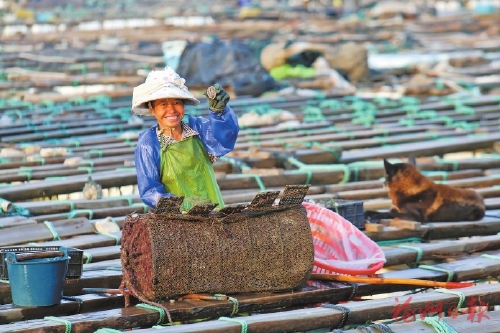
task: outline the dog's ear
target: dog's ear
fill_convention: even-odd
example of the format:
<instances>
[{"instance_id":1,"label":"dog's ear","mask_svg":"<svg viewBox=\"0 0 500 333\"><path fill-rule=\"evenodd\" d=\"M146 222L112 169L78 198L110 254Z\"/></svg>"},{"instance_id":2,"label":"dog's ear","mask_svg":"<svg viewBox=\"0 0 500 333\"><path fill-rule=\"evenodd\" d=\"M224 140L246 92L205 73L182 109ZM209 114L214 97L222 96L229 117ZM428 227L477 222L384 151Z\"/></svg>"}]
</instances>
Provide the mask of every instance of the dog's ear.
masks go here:
<instances>
[{"instance_id":1,"label":"dog's ear","mask_svg":"<svg viewBox=\"0 0 500 333\"><path fill-rule=\"evenodd\" d=\"M392 174L394 171L394 165L390 163L390 162L385 159L383 160L384 162L384 166L385 170L388 175Z\"/></svg>"},{"instance_id":2,"label":"dog's ear","mask_svg":"<svg viewBox=\"0 0 500 333\"><path fill-rule=\"evenodd\" d=\"M415 167L416 167L416 160L414 156L412 156L408 158L408 162L407 163Z\"/></svg>"}]
</instances>

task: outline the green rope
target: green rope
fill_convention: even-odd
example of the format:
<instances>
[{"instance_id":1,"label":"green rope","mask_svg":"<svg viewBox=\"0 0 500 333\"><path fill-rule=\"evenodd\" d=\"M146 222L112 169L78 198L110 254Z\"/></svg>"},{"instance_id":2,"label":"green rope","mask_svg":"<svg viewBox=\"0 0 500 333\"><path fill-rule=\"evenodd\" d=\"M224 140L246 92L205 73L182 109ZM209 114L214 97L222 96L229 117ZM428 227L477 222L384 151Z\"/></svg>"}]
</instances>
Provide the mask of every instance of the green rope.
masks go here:
<instances>
[{"instance_id":1,"label":"green rope","mask_svg":"<svg viewBox=\"0 0 500 333\"><path fill-rule=\"evenodd\" d=\"M89 214L89 218L87 219L92 219L93 215L93 211L90 209L77 209L72 211L68 214L68 218L70 219L75 218L76 215L80 213L87 213Z\"/></svg>"},{"instance_id":2,"label":"green rope","mask_svg":"<svg viewBox=\"0 0 500 333\"><path fill-rule=\"evenodd\" d=\"M379 136L373 136L375 137L371 137L374 139L378 141L379 141L379 143L383 146L387 145L387 141L385 137Z\"/></svg>"},{"instance_id":3,"label":"green rope","mask_svg":"<svg viewBox=\"0 0 500 333\"><path fill-rule=\"evenodd\" d=\"M237 176L241 178L243 178L249 177L255 179L261 191L265 191L266 189L265 185L264 185L262 180L260 176L261 175L255 174L241 174Z\"/></svg>"},{"instance_id":4,"label":"green rope","mask_svg":"<svg viewBox=\"0 0 500 333\"><path fill-rule=\"evenodd\" d=\"M436 111L434 110L428 110L424 111L421 111L417 114L415 116L416 118L423 119L435 119L438 115Z\"/></svg>"},{"instance_id":5,"label":"green rope","mask_svg":"<svg viewBox=\"0 0 500 333\"><path fill-rule=\"evenodd\" d=\"M121 237L110 233L102 233L96 232L97 234L110 237L115 239L116 243L116 245L120 245L121 241Z\"/></svg>"},{"instance_id":6,"label":"green rope","mask_svg":"<svg viewBox=\"0 0 500 333\"><path fill-rule=\"evenodd\" d=\"M306 136L310 136L314 133L313 132L312 130L298 130L297 133L302 134Z\"/></svg>"},{"instance_id":7,"label":"green rope","mask_svg":"<svg viewBox=\"0 0 500 333\"><path fill-rule=\"evenodd\" d=\"M122 333L122 331L109 328L101 328L94 332L95 333Z\"/></svg>"},{"instance_id":8,"label":"green rope","mask_svg":"<svg viewBox=\"0 0 500 333\"><path fill-rule=\"evenodd\" d=\"M75 209L75 205L74 202L67 200L61 200L59 201L58 199L57 203L64 204L69 204L70 206L70 211L74 210Z\"/></svg>"},{"instance_id":9,"label":"green rope","mask_svg":"<svg viewBox=\"0 0 500 333\"><path fill-rule=\"evenodd\" d=\"M36 157L32 160L33 162L37 161L41 162L42 167L44 164L45 166L45 159L41 157Z\"/></svg>"},{"instance_id":10,"label":"green rope","mask_svg":"<svg viewBox=\"0 0 500 333\"><path fill-rule=\"evenodd\" d=\"M130 171L136 171L136 168L134 167L119 167L121 168L116 168L115 171L129 172Z\"/></svg>"},{"instance_id":11,"label":"green rope","mask_svg":"<svg viewBox=\"0 0 500 333\"><path fill-rule=\"evenodd\" d=\"M5 283L9 284L10 282L11 281L5 280L0 279L0 283Z\"/></svg>"},{"instance_id":12,"label":"green rope","mask_svg":"<svg viewBox=\"0 0 500 333\"><path fill-rule=\"evenodd\" d=\"M95 153L97 154L99 158L103 157L103 151L99 149L90 149L86 154L85 152L85 156L90 157L91 157L91 154Z\"/></svg>"},{"instance_id":13,"label":"green rope","mask_svg":"<svg viewBox=\"0 0 500 333\"><path fill-rule=\"evenodd\" d=\"M52 176L50 177L45 177L44 180L64 180L67 178L63 176Z\"/></svg>"},{"instance_id":14,"label":"green rope","mask_svg":"<svg viewBox=\"0 0 500 333\"><path fill-rule=\"evenodd\" d=\"M27 176L27 181L29 182L32 178L33 169L30 167L25 166L21 166L20 169L22 171L18 172L18 175L22 176L25 175Z\"/></svg>"},{"instance_id":15,"label":"green rope","mask_svg":"<svg viewBox=\"0 0 500 333\"><path fill-rule=\"evenodd\" d=\"M422 241L422 239L414 237L410 238L400 239L393 240L377 241L376 243L380 246L386 246L397 245L403 243L421 243Z\"/></svg>"},{"instance_id":16,"label":"green rope","mask_svg":"<svg viewBox=\"0 0 500 333\"><path fill-rule=\"evenodd\" d=\"M233 166L239 167L242 170L249 170L252 168L242 160L237 160L237 159L226 156L223 156L219 158L221 159L219 160L224 161L229 163Z\"/></svg>"},{"instance_id":17,"label":"green rope","mask_svg":"<svg viewBox=\"0 0 500 333\"><path fill-rule=\"evenodd\" d=\"M498 256L486 254L482 254L481 257L490 259L499 260L500 260L500 257Z\"/></svg>"},{"instance_id":18,"label":"green rope","mask_svg":"<svg viewBox=\"0 0 500 333\"><path fill-rule=\"evenodd\" d=\"M232 316L236 314L238 312L239 308L239 302L236 298L228 296L228 300L233 303L233 309L230 316Z\"/></svg>"},{"instance_id":19,"label":"green rope","mask_svg":"<svg viewBox=\"0 0 500 333\"><path fill-rule=\"evenodd\" d=\"M311 146L311 148L316 147L324 151L329 152L333 154L336 161L340 160L340 156L337 150L333 149L322 144L318 142L313 142Z\"/></svg>"},{"instance_id":20,"label":"green rope","mask_svg":"<svg viewBox=\"0 0 500 333\"><path fill-rule=\"evenodd\" d=\"M439 134L436 132L431 131L427 131L423 134L430 136L430 138L434 139L438 139L439 138Z\"/></svg>"},{"instance_id":21,"label":"green rope","mask_svg":"<svg viewBox=\"0 0 500 333\"><path fill-rule=\"evenodd\" d=\"M239 302L236 298L224 295L225 294L214 294L215 297L223 297L227 298L227 300L233 303L233 307L232 311L230 315L231 317L237 313L239 309Z\"/></svg>"},{"instance_id":22,"label":"green rope","mask_svg":"<svg viewBox=\"0 0 500 333\"><path fill-rule=\"evenodd\" d=\"M342 184L348 182L350 178L350 170L349 166L341 164L333 165L311 164L306 164L300 161L294 157L292 155L286 159L289 163L297 167L301 171L307 170L314 171L312 170L327 171L339 171L339 170L344 172L342 180L338 183Z\"/></svg>"},{"instance_id":23,"label":"green rope","mask_svg":"<svg viewBox=\"0 0 500 333\"><path fill-rule=\"evenodd\" d=\"M404 245L400 245L397 247L402 248L413 250L417 252L417 256L415 261L415 265L418 265L420 262L422 258L423 253L423 249L419 247L408 246Z\"/></svg>"},{"instance_id":24,"label":"green rope","mask_svg":"<svg viewBox=\"0 0 500 333\"><path fill-rule=\"evenodd\" d=\"M120 229L120 226L119 225L113 217L109 216L108 215L107 220L108 220L112 222L114 224Z\"/></svg>"},{"instance_id":25,"label":"green rope","mask_svg":"<svg viewBox=\"0 0 500 333\"><path fill-rule=\"evenodd\" d=\"M226 317L221 317L217 320L232 322L237 323L241 325L241 333L247 333L248 328L248 324L245 320L232 318Z\"/></svg>"},{"instance_id":26,"label":"green rope","mask_svg":"<svg viewBox=\"0 0 500 333\"><path fill-rule=\"evenodd\" d=\"M47 316L43 318L46 320L47 320L59 322L65 324L65 333L71 333L72 327L72 325L70 321L66 320L51 316Z\"/></svg>"},{"instance_id":27,"label":"green rope","mask_svg":"<svg viewBox=\"0 0 500 333\"><path fill-rule=\"evenodd\" d=\"M306 175L305 185L309 185L312 179L312 171L310 170L305 170L299 169L301 170L291 170L290 173L296 174L300 174L305 173Z\"/></svg>"},{"instance_id":28,"label":"green rope","mask_svg":"<svg viewBox=\"0 0 500 333\"><path fill-rule=\"evenodd\" d=\"M52 222L48 221L44 221L43 223L45 224L51 233L53 237L53 240L61 240L61 239L53 225Z\"/></svg>"},{"instance_id":29,"label":"green rope","mask_svg":"<svg viewBox=\"0 0 500 333\"><path fill-rule=\"evenodd\" d=\"M148 211L148 206L142 203L134 203L131 205L130 206L134 207L138 207L142 208L144 214L146 214Z\"/></svg>"},{"instance_id":30,"label":"green rope","mask_svg":"<svg viewBox=\"0 0 500 333\"><path fill-rule=\"evenodd\" d=\"M459 301L457 305L457 309L463 308L462 307L465 300L465 296L462 292L454 290L444 289L436 289L433 291L437 292L451 294L455 295L459 297Z\"/></svg>"},{"instance_id":31,"label":"green rope","mask_svg":"<svg viewBox=\"0 0 500 333\"><path fill-rule=\"evenodd\" d=\"M459 166L459 163L456 161L447 161L443 159L438 159L436 162L436 163L451 164L453 165L452 171L457 171Z\"/></svg>"},{"instance_id":32,"label":"green rope","mask_svg":"<svg viewBox=\"0 0 500 333\"><path fill-rule=\"evenodd\" d=\"M409 127L413 127L415 124L415 123L414 119L408 118L403 118L398 121L399 124L404 125Z\"/></svg>"},{"instance_id":33,"label":"green rope","mask_svg":"<svg viewBox=\"0 0 500 333\"><path fill-rule=\"evenodd\" d=\"M107 267L106 270L121 271L122 271L122 267L120 266L110 266L112 267Z\"/></svg>"},{"instance_id":34,"label":"green rope","mask_svg":"<svg viewBox=\"0 0 500 333\"><path fill-rule=\"evenodd\" d=\"M27 170L25 171L21 171L16 174L19 176L26 176L27 179L26 179L29 183L31 180L32 176L32 172L31 170Z\"/></svg>"},{"instance_id":35,"label":"green rope","mask_svg":"<svg viewBox=\"0 0 500 333\"><path fill-rule=\"evenodd\" d=\"M156 324L156 325L160 325L164 321L166 313L164 309L162 308L150 305L151 304L139 303L141 304L137 304L136 307L152 310L159 312L159 318Z\"/></svg>"},{"instance_id":36,"label":"green rope","mask_svg":"<svg viewBox=\"0 0 500 333\"><path fill-rule=\"evenodd\" d=\"M448 282L452 281L454 274L454 272L453 271L442 268L440 268L433 266L423 265L421 265L417 268L421 268L423 269L436 271L443 272L448 274L447 282Z\"/></svg>"},{"instance_id":37,"label":"green rope","mask_svg":"<svg viewBox=\"0 0 500 333\"><path fill-rule=\"evenodd\" d=\"M435 317L426 317L422 320L418 320L430 325L434 328L436 332L441 333L457 333L456 331L443 320L436 319Z\"/></svg>"},{"instance_id":38,"label":"green rope","mask_svg":"<svg viewBox=\"0 0 500 333\"><path fill-rule=\"evenodd\" d=\"M448 172L444 171L427 171L425 172L421 172L426 176L431 176L429 177L435 176L439 176L441 177L441 181L446 182L448 179Z\"/></svg>"},{"instance_id":39,"label":"green rope","mask_svg":"<svg viewBox=\"0 0 500 333\"><path fill-rule=\"evenodd\" d=\"M469 115L474 115L475 113L475 109L469 106L461 105L456 105L455 108L456 112L459 113Z\"/></svg>"},{"instance_id":40,"label":"green rope","mask_svg":"<svg viewBox=\"0 0 500 333\"><path fill-rule=\"evenodd\" d=\"M92 172L92 167L78 167L77 170L83 170L87 171L88 174L91 174Z\"/></svg>"},{"instance_id":41,"label":"green rope","mask_svg":"<svg viewBox=\"0 0 500 333\"><path fill-rule=\"evenodd\" d=\"M115 200L116 199L120 200L122 199L127 200L129 206L131 206L133 204L133 200L132 197L128 196L119 196L117 197L106 197L105 199L111 200Z\"/></svg>"},{"instance_id":42,"label":"green rope","mask_svg":"<svg viewBox=\"0 0 500 333\"><path fill-rule=\"evenodd\" d=\"M83 252L83 256L87 257L86 258L85 264L88 264L92 262L92 256L91 254L87 252Z\"/></svg>"},{"instance_id":43,"label":"green rope","mask_svg":"<svg viewBox=\"0 0 500 333\"><path fill-rule=\"evenodd\" d=\"M91 168L95 167L94 166L94 161L90 160L85 160L83 159L79 162L83 164L84 163L88 163Z\"/></svg>"}]
</instances>

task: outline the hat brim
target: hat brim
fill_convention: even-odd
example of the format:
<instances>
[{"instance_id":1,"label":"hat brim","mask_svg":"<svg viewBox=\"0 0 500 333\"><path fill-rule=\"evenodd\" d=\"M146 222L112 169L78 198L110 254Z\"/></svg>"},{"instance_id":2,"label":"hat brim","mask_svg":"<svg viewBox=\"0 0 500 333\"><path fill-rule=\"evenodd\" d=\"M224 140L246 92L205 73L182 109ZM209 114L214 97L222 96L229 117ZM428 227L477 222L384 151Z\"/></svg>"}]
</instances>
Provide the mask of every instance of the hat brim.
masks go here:
<instances>
[{"instance_id":1,"label":"hat brim","mask_svg":"<svg viewBox=\"0 0 500 333\"><path fill-rule=\"evenodd\" d=\"M148 107L147 103L158 99L169 98L181 99L184 100L184 104L197 105L201 102L191 94L185 86L182 88L170 83L158 85L157 83L152 83L146 82L133 89L132 113L143 116L152 116Z\"/></svg>"}]
</instances>

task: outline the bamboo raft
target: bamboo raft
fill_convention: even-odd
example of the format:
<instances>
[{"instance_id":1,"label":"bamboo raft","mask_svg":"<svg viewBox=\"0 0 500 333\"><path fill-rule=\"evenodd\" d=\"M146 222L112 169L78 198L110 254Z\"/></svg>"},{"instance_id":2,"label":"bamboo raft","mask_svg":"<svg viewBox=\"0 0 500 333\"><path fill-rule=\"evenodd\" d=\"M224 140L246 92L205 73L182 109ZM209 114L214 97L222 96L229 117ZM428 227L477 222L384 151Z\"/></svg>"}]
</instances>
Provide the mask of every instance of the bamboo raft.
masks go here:
<instances>
[{"instance_id":1,"label":"bamboo raft","mask_svg":"<svg viewBox=\"0 0 500 333\"><path fill-rule=\"evenodd\" d=\"M150 7L140 5L136 14L146 17L152 12L160 19L151 26L89 31L76 29L81 21L91 20L103 26L110 17L128 19L128 0L106 5L100 1L92 11L63 7L61 17L76 42L65 50L61 32L3 35L0 63L0 116L9 122L0 126L0 198L12 202L16 215L0 211L0 246L62 246L82 250L82 276L66 278L62 303L49 307L22 307L12 304L10 283L0 281L0 333L77 332L235 332L436 332L446 324L455 332L498 333L500 294L498 279L500 272L500 119L498 65L498 16L469 14L415 19L334 20L312 10L283 8L281 2L256 18L242 19L231 5L194 6L190 13L173 2L148 1ZM213 164L225 204L249 203L260 192L279 191L288 184L310 184L306 201L343 200L354 203L362 201L365 210L388 210L391 203L383 184L384 170L382 158L398 161L414 156L421 171L432 180L463 188L473 188L485 198L486 216L479 221L421 223L413 221L382 220L380 224L366 224L362 232L381 247L387 261L375 280L338 281L338 276L313 276L306 284L292 292L235 293L216 300L210 294L199 300L186 296L162 302L176 325L170 326L162 308L147 307L134 297L129 307L119 289L122 278L120 255L121 232L127 215L148 212L137 193L133 153L138 134L156 123L152 117L137 118L130 115L131 91L151 68L164 66L161 44L167 35L173 39L199 41L213 34L222 39L240 38L257 42L286 39L293 28L298 42L325 43L369 42L377 52L407 51L415 59L447 57L446 65L428 69L413 64L398 66L401 54L393 54L397 61L358 85L360 94L352 96L334 91L309 96L272 94L258 98L238 96L229 103L240 118L251 113L261 116L286 112L292 121L275 120L241 126L235 150ZM218 22L202 26L179 26L161 21L168 10L170 15L211 14ZM103 199L84 200L82 190L89 176L103 187ZM95 224L104 220L115 222L121 230L113 233L97 233ZM88 87L107 86L112 91L70 90L70 95L57 92L58 86ZM207 116L206 100L199 93L202 106L186 109L189 114ZM403 87L405 92L383 97L388 88ZM462 288L442 290L457 283Z\"/></svg>"},{"instance_id":2,"label":"bamboo raft","mask_svg":"<svg viewBox=\"0 0 500 333\"><path fill-rule=\"evenodd\" d=\"M388 108L380 101L361 101L375 105L373 124L355 124L356 104L343 97L332 97L325 100L297 98L289 100L269 99L264 103L288 109L303 120L315 104L325 118L303 121L296 131L303 131L301 140L289 135L290 129L271 126L242 129L234 154L215 163L220 188L227 203L249 202L258 192L276 190L289 183L311 184L306 200L327 198L363 201L365 209L387 209L390 203L383 185L383 165L372 156L389 158L417 153L419 167L432 179L460 187L472 187L485 197L487 215L482 221L424 224L408 221L384 221L374 229L367 227L364 233L382 246L387 262L380 276L385 279L411 279L478 283L473 286L457 289L465 297L462 305L466 314L468 304L480 299L491 309L500 302L496 296L493 278L500 272L500 265L496 259L500 250L500 217L498 193L500 161L495 156L495 145L500 139L493 127L479 130L472 124L483 122L481 117L471 120L469 128L458 132L452 130L460 120L445 120L441 117L462 119L455 103L421 101L417 107L422 111L435 110L434 118L440 120L429 125L417 125L400 119L413 119L414 113L399 100ZM74 199L81 190L89 175L106 190L134 188L135 172L132 165L135 135L121 135L142 130L152 125L150 119L135 127L127 127L124 121L81 107L66 108L67 114L87 114L89 119L80 122L78 135L67 136L72 122L61 119L57 128L44 123L14 124L21 134L1 136L3 145L22 153L2 157L0 196L29 211L29 216L0 217L0 246L14 246L32 244L47 246L65 246L83 250L83 274L78 278L67 279L61 304L46 309L39 307L20 307L12 305L9 284L0 284L2 332L65 332L67 325L80 332L92 332L104 328L118 330L134 328L146 332L168 323L161 312L139 307L136 299L130 307L124 307L124 297L114 292L122 281L119 242L121 231L111 235L95 234L94 222L112 218L122 228L126 214L147 212L137 194L108 196L99 200ZM400 284L351 283L312 280L292 293L230 294L239 304L235 313L235 302L210 300L180 299L165 304L177 326L161 326L164 331L238 332L243 319L249 331L285 332L335 328L342 324L343 329L381 321L395 331L402 325L402 319L393 323L395 305L406 302L416 315L427 306L451 308L460 300L456 295L436 292L431 288ZM443 318L452 328L473 327L479 332L493 332L491 323L497 316L495 311L487 311L481 325L466 319L467 315ZM454 101L475 111L495 115L496 96L484 96L480 98ZM65 156L39 157L40 150L26 149L37 145L44 148L65 148ZM256 101L234 100L234 109L240 115L248 110L247 103ZM101 130L95 127L98 120L112 119L114 126ZM476 157L446 158L448 154L475 151ZM429 327L425 322L415 322L402 327L416 330ZM109 101L107 115L123 107L122 103ZM241 323L213 320L232 315ZM316 307L321 303L342 305L338 308ZM351 312L346 322L342 318L346 307ZM77 164L65 164L65 159L75 158ZM33 120L44 109L31 111ZM370 299L379 293L388 295L380 299ZM254 146L252 151L245 153L249 141ZM55 317L64 322L51 321L46 316ZM44 221L50 221L54 230L50 230ZM307 101L309 109L299 106ZM9 128L3 133L17 133ZM428 157L439 154L443 158ZM55 240L54 231L61 240ZM52 136L52 141L43 139Z\"/></svg>"}]
</instances>

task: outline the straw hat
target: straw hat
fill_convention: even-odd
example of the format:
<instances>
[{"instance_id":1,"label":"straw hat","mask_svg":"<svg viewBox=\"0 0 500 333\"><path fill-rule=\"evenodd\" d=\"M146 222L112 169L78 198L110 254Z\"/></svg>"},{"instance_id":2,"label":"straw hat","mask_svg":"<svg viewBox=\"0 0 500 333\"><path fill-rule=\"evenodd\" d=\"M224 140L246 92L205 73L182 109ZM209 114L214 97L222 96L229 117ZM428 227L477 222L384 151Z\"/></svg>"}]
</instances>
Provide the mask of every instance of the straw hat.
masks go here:
<instances>
[{"instance_id":1,"label":"straw hat","mask_svg":"<svg viewBox=\"0 0 500 333\"><path fill-rule=\"evenodd\" d=\"M185 100L185 104L198 105L200 102L189 92L188 88L184 85L185 79L181 78L172 68L167 66L164 70L156 71L151 71L148 75L144 83L134 88L133 92L132 109L131 108L132 113L139 115L147 116L151 115L146 102L164 98L173 98Z\"/></svg>"}]
</instances>

